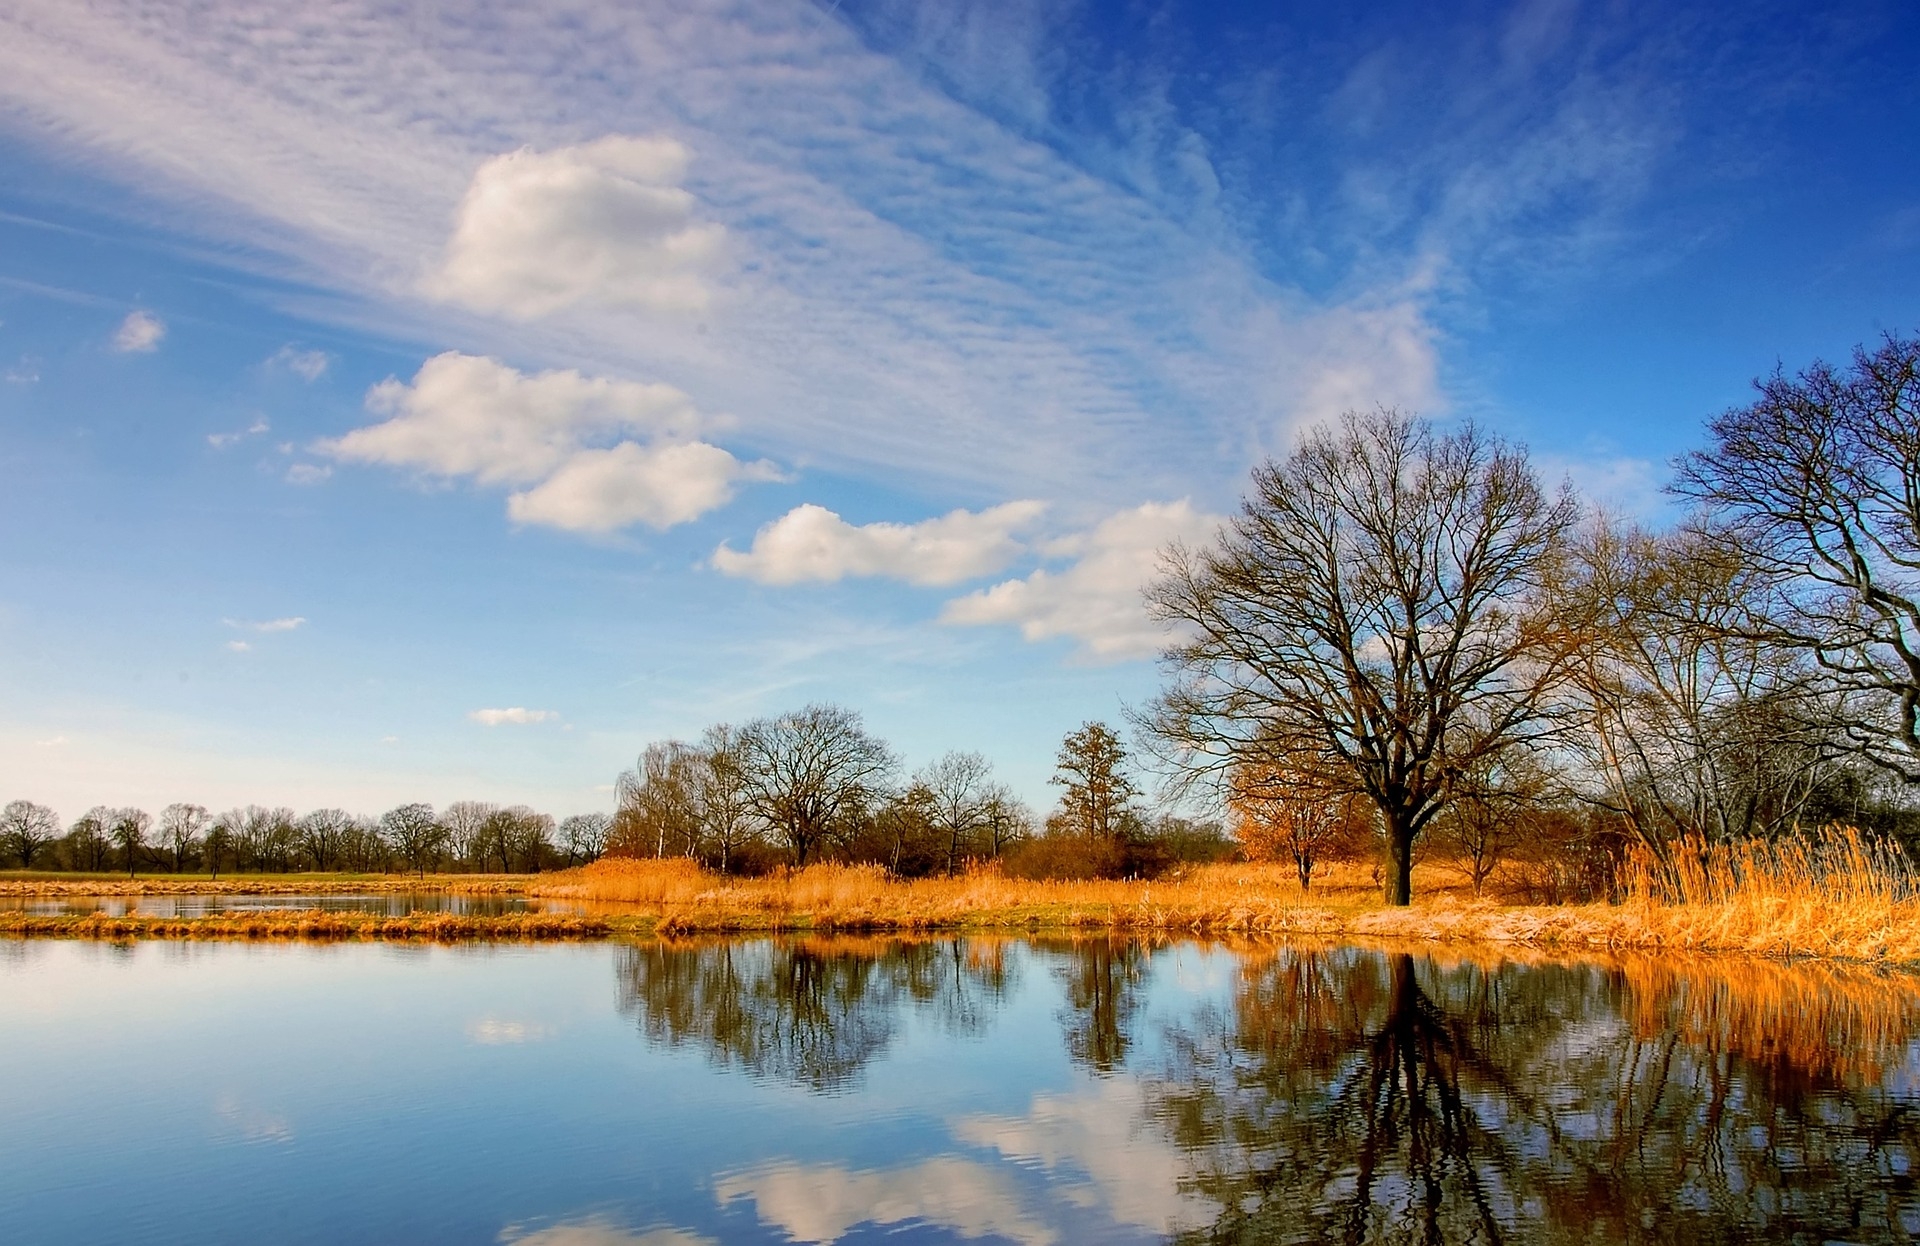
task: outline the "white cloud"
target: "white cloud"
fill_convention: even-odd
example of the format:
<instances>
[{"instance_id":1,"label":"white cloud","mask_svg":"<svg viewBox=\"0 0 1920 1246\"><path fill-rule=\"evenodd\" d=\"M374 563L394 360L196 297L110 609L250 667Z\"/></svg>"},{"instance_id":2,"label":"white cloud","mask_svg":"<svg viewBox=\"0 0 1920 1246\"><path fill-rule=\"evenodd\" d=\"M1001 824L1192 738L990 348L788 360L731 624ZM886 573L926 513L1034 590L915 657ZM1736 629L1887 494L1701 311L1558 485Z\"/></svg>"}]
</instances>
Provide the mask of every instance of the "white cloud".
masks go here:
<instances>
[{"instance_id":1,"label":"white cloud","mask_svg":"<svg viewBox=\"0 0 1920 1246\"><path fill-rule=\"evenodd\" d=\"M1644 521L1658 521L1671 513L1675 500L1665 493L1662 469L1647 459L1601 452L1587 455L1545 454L1535 455L1535 466L1546 485L1556 487L1562 479L1571 483L1583 500L1603 506L1612 512Z\"/></svg>"},{"instance_id":2,"label":"white cloud","mask_svg":"<svg viewBox=\"0 0 1920 1246\"><path fill-rule=\"evenodd\" d=\"M37 383L40 379L38 369L24 362L17 367L9 369L5 375L5 380L11 384L30 384Z\"/></svg>"},{"instance_id":3,"label":"white cloud","mask_svg":"<svg viewBox=\"0 0 1920 1246\"><path fill-rule=\"evenodd\" d=\"M166 334L166 326L159 318L143 310L137 310L128 314L116 331L113 341L114 350L124 353L149 353L155 351Z\"/></svg>"},{"instance_id":4,"label":"white cloud","mask_svg":"<svg viewBox=\"0 0 1920 1246\"><path fill-rule=\"evenodd\" d=\"M326 465L307 463L297 463L290 466L285 475L286 482L297 485L314 485L326 481L332 474L332 468Z\"/></svg>"},{"instance_id":5,"label":"white cloud","mask_svg":"<svg viewBox=\"0 0 1920 1246\"><path fill-rule=\"evenodd\" d=\"M657 1226L642 1230L632 1230L604 1217L590 1217L580 1220L559 1223L535 1230L510 1225L500 1233L499 1240L504 1246L719 1246L715 1239L671 1226Z\"/></svg>"},{"instance_id":6,"label":"white cloud","mask_svg":"<svg viewBox=\"0 0 1920 1246\"><path fill-rule=\"evenodd\" d=\"M835 581L848 576L886 576L921 585L951 585L1000 570L1025 550L1017 535L1045 510L1044 503L1027 500L1007 503L978 513L961 510L914 524L874 523L857 526L846 523L838 514L815 504L803 504L758 530L748 551L736 551L723 544L713 555L713 564L724 573L771 584L790 584L806 581Z\"/></svg>"},{"instance_id":7,"label":"white cloud","mask_svg":"<svg viewBox=\"0 0 1920 1246\"><path fill-rule=\"evenodd\" d=\"M294 631L305 625L309 621L303 616L290 616L262 621L245 621L228 618L221 621L230 628L263 633L277 633Z\"/></svg>"},{"instance_id":8,"label":"white cloud","mask_svg":"<svg viewBox=\"0 0 1920 1246\"><path fill-rule=\"evenodd\" d=\"M66 735L57 735L50 738L35 741L36 746L44 748L54 748L64 746L71 742Z\"/></svg>"},{"instance_id":9,"label":"white cloud","mask_svg":"<svg viewBox=\"0 0 1920 1246\"><path fill-rule=\"evenodd\" d=\"M1191 1167L1178 1149L1144 1129L1145 1101L1139 1082L1106 1078L1075 1094L1036 1094L1025 1117L971 1116L953 1123L953 1134L961 1140L996 1149L1009 1160L1042 1166L1057 1180L1062 1197L1102 1208L1112 1219L1167 1235L1213 1222L1220 1210L1211 1200L1185 1189ZM1075 1177L1085 1178L1076 1189Z\"/></svg>"},{"instance_id":10,"label":"white cloud","mask_svg":"<svg viewBox=\"0 0 1920 1246\"><path fill-rule=\"evenodd\" d=\"M290 344L281 348L267 361L271 365L282 367L310 383L318 380L330 367L333 357L325 351L314 349L300 349Z\"/></svg>"},{"instance_id":11,"label":"white cloud","mask_svg":"<svg viewBox=\"0 0 1920 1246\"><path fill-rule=\"evenodd\" d=\"M831 1164L813 1165L782 1163L719 1178L714 1184L716 1199L724 1205L743 1198L752 1200L762 1221L780 1227L792 1240L823 1245L838 1241L859 1224L894 1225L918 1221L949 1228L967 1238L1002 1237L1031 1246L1045 1246L1055 1240L1055 1232L1023 1211L1018 1189L1006 1176L985 1165L954 1157L938 1157L907 1167L882 1171L855 1171Z\"/></svg>"},{"instance_id":12,"label":"white cloud","mask_svg":"<svg viewBox=\"0 0 1920 1246\"><path fill-rule=\"evenodd\" d=\"M241 653L249 652L253 646L248 642L243 640L231 640L226 642L225 646L230 652Z\"/></svg>"},{"instance_id":13,"label":"white cloud","mask_svg":"<svg viewBox=\"0 0 1920 1246\"><path fill-rule=\"evenodd\" d=\"M505 708L483 708L472 711L466 716L473 722L490 727L502 725L531 725L559 719L556 711L530 709L518 706Z\"/></svg>"},{"instance_id":14,"label":"white cloud","mask_svg":"<svg viewBox=\"0 0 1920 1246\"><path fill-rule=\"evenodd\" d=\"M1219 518L1196 511L1187 500L1164 504L1150 503L1112 515L1086 534L1051 543L1049 553L1074 560L1064 571L1041 569L1021 579L1008 580L948 602L941 616L944 622L959 625L1017 625L1029 642L1066 636L1078 642L1087 657L1112 661L1151 656L1166 640L1165 632L1147 617L1141 591L1157 572L1160 552L1171 542L1201 543L1210 540Z\"/></svg>"},{"instance_id":15,"label":"white cloud","mask_svg":"<svg viewBox=\"0 0 1920 1246\"><path fill-rule=\"evenodd\" d=\"M524 374L496 360L448 351L425 361L410 384L392 378L373 387L366 398L369 410L390 418L316 445L319 451L345 460L419 469L441 476L469 475L486 484L534 482L548 475L590 440L628 435L689 438L703 422L686 394L668 385L588 377L570 369Z\"/></svg>"},{"instance_id":16,"label":"white cloud","mask_svg":"<svg viewBox=\"0 0 1920 1246\"><path fill-rule=\"evenodd\" d=\"M442 266L422 284L429 296L521 320L544 316L573 305L623 305L672 310L700 309L711 300L706 278L724 257L725 229L696 219L694 196L679 187L690 153L672 138L615 136L543 153L524 149L491 158L479 167L463 200Z\"/></svg>"},{"instance_id":17,"label":"white cloud","mask_svg":"<svg viewBox=\"0 0 1920 1246\"><path fill-rule=\"evenodd\" d=\"M224 448L250 436L258 436L270 431L270 424L264 416L258 416L246 429L222 433L209 434L206 441L216 449Z\"/></svg>"},{"instance_id":18,"label":"white cloud","mask_svg":"<svg viewBox=\"0 0 1920 1246\"><path fill-rule=\"evenodd\" d=\"M410 384L389 378L369 391L367 407L389 419L316 444L316 451L346 460L416 468L441 476L470 476L482 483L532 485L509 496L508 513L512 521L586 532L608 532L640 522L659 529L687 522L731 500L736 483L777 477L770 463L743 464L725 449L690 438L707 422L684 393L669 385L588 377L569 369L526 375L493 359L447 352L426 361ZM606 448L592 444L630 435L649 438L647 444L626 439Z\"/></svg>"},{"instance_id":19,"label":"white cloud","mask_svg":"<svg viewBox=\"0 0 1920 1246\"><path fill-rule=\"evenodd\" d=\"M773 479L778 475L768 464L744 464L724 449L700 441L651 447L625 442L606 450L580 450L565 461L550 477L534 488L510 495L507 510L512 521L586 532L609 532L640 522L661 529L692 520L730 501L737 481Z\"/></svg>"}]
</instances>

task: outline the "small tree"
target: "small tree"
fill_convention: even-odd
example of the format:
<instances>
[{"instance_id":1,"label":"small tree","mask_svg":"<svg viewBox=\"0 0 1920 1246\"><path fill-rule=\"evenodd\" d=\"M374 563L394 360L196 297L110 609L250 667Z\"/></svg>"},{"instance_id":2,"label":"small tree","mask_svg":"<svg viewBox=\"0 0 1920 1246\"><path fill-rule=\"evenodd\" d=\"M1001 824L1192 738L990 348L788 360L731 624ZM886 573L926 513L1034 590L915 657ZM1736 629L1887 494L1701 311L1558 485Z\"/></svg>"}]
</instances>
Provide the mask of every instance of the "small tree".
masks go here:
<instances>
[{"instance_id":1,"label":"small tree","mask_svg":"<svg viewBox=\"0 0 1920 1246\"><path fill-rule=\"evenodd\" d=\"M145 846L152 819L146 812L135 808L114 809L109 829L109 835L113 843L121 850L129 878L134 876L141 853Z\"/></svg>"},{"instance_id":2,"label":"small tree","mask_svg":"<svg viewBox=\"0 0 1920 1246\"><path fill-rule=\"evenodd\" d=\"M990 782L991 764L978 752L950 752L922 770L915 778L916 785L924 790L931 823L943 840L946 871L949 876L957 874L962 860L975 846L976 838L989 827L990 801L997 793Z\"/></svg>"},{"instance_id":3,"label":"small tree","mask_svg":"<svg viewBox=\"0 0 1920 1246\"><path fill-rule=\"evenodd\" d=\"M612 817L604 813L595 812L569 816L559 823L559 835L568 866L590 863L598 859L604 852Z\"/></svg>"},{"instance_id":4,"label":"small tree","mask_svg":"<svg viewBox=\"0 0 1920 1246\"><path fill-rule=\"evenodd\" d=\"M1229 806L1236 819L1238 836L1250 860L1292 862L1302 891L1310 891L1314 869L1324 858L1351 853L1371 838L1373 817L1363 798L1346 783L1342 771L1309 754L1278 754L1264 763L1248 763L1236 768L1230 776Z\"/></svg>"},{"instance_id":5,"label":"small tree","mask_svg":"<svg viewBox=\"0 0 1920 1246\"><path fill-rule=\"evenodd\" d=\"M25 800L16 800L8 803L0 814L0 840L18 859L23 869L31 869L35 857L59 837L60 827L57 815L51 808Z\"/></svg>"},{"instance_id":6,"label":"small tree","mask_svg":"<svg viewBox=\"0 0 1920 1246\"><path fill-rule=\"evenodd\" d=\"M69 860L82 871L97 872L104 870L110 845L109 834L114 822L116 810L103 806L95 806L79 817L71 827L66 838Z\"/></svg>"},{"instance_id":7,"label":"small tree","mask_svg":"<svg viewBox=\"0 0 1920 1246\"><path fill-rule=\"evenodd\" d=\"M1092 840L1118 843L1139 818L1132 804L1137 788L1127 772L1128 753L1117 734L1103 722L1085 722L1080 729L1064 737L1056 758L1056 770L1049 783L1062 788L1060 824Z\"/></svg>"}]
</instances>

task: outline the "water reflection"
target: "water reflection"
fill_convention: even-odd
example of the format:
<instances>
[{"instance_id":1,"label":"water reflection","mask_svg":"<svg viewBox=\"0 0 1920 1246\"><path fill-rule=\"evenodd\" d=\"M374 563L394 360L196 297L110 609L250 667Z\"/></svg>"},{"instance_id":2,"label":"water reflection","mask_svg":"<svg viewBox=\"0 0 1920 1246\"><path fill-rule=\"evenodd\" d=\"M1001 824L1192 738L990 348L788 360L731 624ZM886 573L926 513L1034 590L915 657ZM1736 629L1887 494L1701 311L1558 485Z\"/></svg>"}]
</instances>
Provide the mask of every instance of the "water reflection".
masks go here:
<instances>
[{"instance_id":1,"label":"water reflection","mask_svg":"<svg viewBox=\"0 0 1920 1246\"><path fill-rule=\"evenodd\" d=\"M574 911L583 906L515 895L423 891L356 894L203 894L0 896L0 911L18 911L43 916L83 916L93 913L116 917L133 912L160 918L187 918L217 915L314 910L399 916L420 912L478 916L496 916L508 913Z\"/></svg>"},{"instance_id":2,"label":"water reflection","mask_svg":"<svg viewBox=\"0 0 1920 1246\"><path fill-rule=\"evenodd\" d=\"M639 944L621 947L617 957L619 1007L653 1040L671 1045L698 1044L718 1064L828 1092L842 1087L891 1044L909 1010L927 1011L953 1033L979 1032L1012 985L1011 966L1001 942L960 939L918 942L865 939L805 939L784 941Z\"/></svg>"},{"instance_id":3,"label":"water reflection","mask_svg":"<svg viewBox=\"0 0 1920 1246\"><path fill-rule=\"evenodd\" d=\"M1794 992L1776 966L1693 967L1689 973L1645 961L1612 966L1443 964L1349 950L1280 952L1248 966L1231 1010L1173 1034L1167 1068L1154 1080L1150 1113L1194 1158L1192 1185L1223 1212L1191 1241L1349 1241L1905 1240L1920 1229L1913 1090L1862 1074L1912 1060L1915 997L1882 984L1870 1018L1858 993L1807 994L1790 1032L1744 1026L1769 1014L1763 1000Z\"/></svg>"}]
</instances>

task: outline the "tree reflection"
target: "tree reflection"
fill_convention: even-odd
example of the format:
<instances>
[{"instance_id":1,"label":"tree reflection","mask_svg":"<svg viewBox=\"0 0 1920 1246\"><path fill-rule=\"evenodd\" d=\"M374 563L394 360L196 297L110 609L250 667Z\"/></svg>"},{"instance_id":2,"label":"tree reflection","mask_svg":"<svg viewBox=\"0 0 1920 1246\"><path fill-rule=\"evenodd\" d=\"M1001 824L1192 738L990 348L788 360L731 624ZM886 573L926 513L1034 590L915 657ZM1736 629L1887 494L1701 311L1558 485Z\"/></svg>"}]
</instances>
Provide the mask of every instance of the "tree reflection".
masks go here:
<instances>
[{"instance_id":1,"label":"tree reflection","mask_svg":"<svg viewBox=\"0 0 1920 1246\"><path fill-rule=\"evenodd\" d=\"M1152 1113L1195 1158L1193 1186L1226 1211L1193 1241L1366 1242L1904 1240L1920 1229L1920 1171L1911 1086L1901 1093L1860 1070L1884 1071L1918 1032L1912 994L1883 990L1863 1017L1862 995L1802 994L1795 1028L1747 1032L1726 980L1642 966L1459 966L1347 949L1282 952L1248 966L1232 1008L1172 1033L1169 1075L1155 1084ZM1829 1053L1850 1041L1880 1044L1847 1069Z\"/></svg>"},{"instance_id":2,"label":"tree reflection","mask_svg":"<svg viewBox=\"0 0 1920 1246\"><path fill-rule=\"evenodd\" d=\"M1060 1014L1068 1053L1073 1060L1099 1074L1112 1073L1123 1065L1132 1040L1132 1021L1147 979L1148 952L1140 942L1124 937L1037 943L1038 947L1055 954L1061 960L1058 969L1067 1002Z\"/></svg>"},{"instance_id":3,"label":"tree reflection","mask_svg":"<svg viewBox=\"0 0 1920 1246\"><path fill-rule=\"evenodd\" d=\"M952 1032L974 1033L982 1030L1011 985L1012 967L1001 945L962 939L920 942L851 939L787 941L641 944L620 948L617 964L620 1011L633 1017L650 1040L673 1046L691 1044L703 1047L715 1062L825 1092L847 1084L891 1043L906 1013L924 1009Z\"/></svg>"}]
</instances>

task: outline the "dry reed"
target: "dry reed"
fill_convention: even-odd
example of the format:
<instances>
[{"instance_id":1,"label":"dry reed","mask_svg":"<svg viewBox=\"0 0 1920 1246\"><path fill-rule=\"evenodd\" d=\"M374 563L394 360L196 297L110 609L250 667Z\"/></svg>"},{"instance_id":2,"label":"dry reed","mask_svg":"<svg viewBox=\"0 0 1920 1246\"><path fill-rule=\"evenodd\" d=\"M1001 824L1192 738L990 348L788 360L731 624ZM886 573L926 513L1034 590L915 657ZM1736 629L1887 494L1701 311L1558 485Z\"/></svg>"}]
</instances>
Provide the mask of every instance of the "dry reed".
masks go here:
<instances>
[{"instance_id":1,"label":"dry reed","mask_svg":"<svg viewBox=\"0 0 1920 1246\"><path fill-rule=\"evenodd\" d=\"M564 914L522 913L487 915L416 912L401 916L317 910L235 913L182 918L135 913L116 916L97 912L81 915L45 915L0 911L0 935L115 940L154 938L177 939L301 940L417 940L442 942L604 939L614 931L613 923L598 917Z\"/></svg>"}]
</instances>

